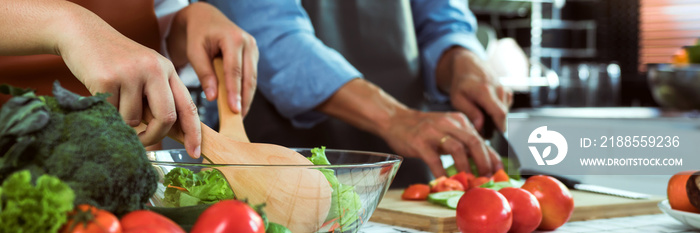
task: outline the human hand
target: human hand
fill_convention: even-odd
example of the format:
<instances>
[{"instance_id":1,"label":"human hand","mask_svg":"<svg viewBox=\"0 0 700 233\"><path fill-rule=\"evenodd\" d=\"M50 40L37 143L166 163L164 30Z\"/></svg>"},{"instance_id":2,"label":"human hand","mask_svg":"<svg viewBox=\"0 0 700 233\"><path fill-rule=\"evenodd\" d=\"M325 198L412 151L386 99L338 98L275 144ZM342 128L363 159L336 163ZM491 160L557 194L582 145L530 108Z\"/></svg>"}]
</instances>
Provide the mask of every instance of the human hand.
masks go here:
<instances>
[{"instance_id":1,"label":"human hand","mask_svg":"<svg viewBox=\"0 0 700 233\"><path fill-rule=\"evenodd\" d=\"M495 125L500 131L505 132L506 128L506 117L510 106L513 100L513 95L511 90L501 85L496 79L491 68L475 54L461 47L454 47L444 53L439 62L436 71L436 80L439 88L449 94L452 106L456 109L466 114L476 129L483 132L484 128L485 117L491 117ZM484 111L489 116L484 116Z\"/></svg>"},{"instance_id":2,"label":"human hand","mask_svg":"<svg viewBox=\"0 0 700 233\"><path fill-rule=\"evenodd\" d=\"M379 134L396 153L403 156L421 158L429 167L435 177L444 176L445 172L440 159L440 154L449 154L453 157L457 170L471 172L469 158L473 159L480 175L489 175L503 166L497 153L491 148L485 144L483 140L464 114L459 112L423 112L412 110L405 110L401 113L398 113L391 119L392 123L389 129Z\"/></svg>"},{"instance_id":3,"label":"human hand","mask_svg":"<svg viewBox=\"0 0 700 233\"><path fill-rule=\"evenodd\" d=\"M171 131L182 130L185 136L184 144L189 154L197 158L201 153L201 129L196 107L188 91L177 75L171 62L157 52L134 42L122 35L101 20L87 27L77 27L69 34L75 37L62 38L58 47L59 53L72 72L88 89L92 93L112 93L107 100L117 107L125 122L132 127L138 126L145 117L144 112L151 112L153 117L145 130L138 135L142 143L146 146L157 143Z\"/></svg>"},{"instance_id":4,"label":"human hand","mask_svg":"<svg viewBox=\"0 0 700 233\"><path fill-rule=\"evenodd\" d=\"M218 97L217 90L218 85L226 85L229 107L235 113L241 113L242 117L246 115L252 102L257 83L257 64L259 56L255 39L237 26L213 6L202 2L196 2L179 11L175 17L168 41L168 50L176 67L190 62L198 76L207 99L212 101ZM221 84L217 81L212 64L213 58L220 52L223 58L225 83Z\"/></svg>"}]
</instances>

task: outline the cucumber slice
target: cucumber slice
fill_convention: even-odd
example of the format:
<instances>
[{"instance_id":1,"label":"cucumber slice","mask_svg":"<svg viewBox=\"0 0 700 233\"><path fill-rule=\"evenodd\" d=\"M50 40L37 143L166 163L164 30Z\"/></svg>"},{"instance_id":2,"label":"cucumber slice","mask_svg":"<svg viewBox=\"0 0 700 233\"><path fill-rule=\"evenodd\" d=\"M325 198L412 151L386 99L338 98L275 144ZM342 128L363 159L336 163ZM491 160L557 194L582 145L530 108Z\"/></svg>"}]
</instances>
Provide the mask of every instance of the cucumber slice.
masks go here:
<instances>
[{"instance_id":1,"label":"cucumber slice","mask_svg":"<svg viewBox=\"0 0 700 233\"><path fill-rule=\"evenodd\" d=\"M428 195L428 202L449 207L447 203L449 198L456 197L461 197L464 193L464 191L444 191L446 192L442 192L432 193Z\"/></svg>"},{"instance_id":2,"label":"cucumber slice","mask_svg":"<svg viewBox=\"0 0 700 233\"><path fill-rule=\"evenodd\" d=\"M452 209L456 209L459 201L461 198L461 196L455 196L447 199L446 204L447 207Z\"/></svg>"}]
</instances>

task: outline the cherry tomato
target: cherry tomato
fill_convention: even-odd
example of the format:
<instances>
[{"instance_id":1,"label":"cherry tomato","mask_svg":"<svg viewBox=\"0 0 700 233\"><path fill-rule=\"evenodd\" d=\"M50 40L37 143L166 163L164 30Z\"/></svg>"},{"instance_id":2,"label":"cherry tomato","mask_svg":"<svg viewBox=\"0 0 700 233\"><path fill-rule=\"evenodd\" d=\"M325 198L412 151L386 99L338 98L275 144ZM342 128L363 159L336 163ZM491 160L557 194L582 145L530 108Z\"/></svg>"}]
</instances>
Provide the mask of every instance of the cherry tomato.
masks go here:
<instances>
[{"instance_id":1,"label":"cherry tomato","mask_svg":"<svg viewBox=\"0 0 700 233\"><path fill-rule=\"evenodd\" d=\"M248 204L237 200L225 200L217 203L208 208L200 215L190 233L224 233L228 232L245 233L263 233L265 232L263 220Z\"/></svg>"},{"instance_id":2,"label":"cherry tomato","mask_svg":"<svg viewBox=\"0 0 700 233\"><path fill-rule=\"evenodd\" d=\"M513 217L511 207L504 196L492 189L482 188L477 187L466 191L459 200L456 211L456 220L458 228L462 233L482 232L497 233L504 233L508 231L512 225Z\"/></svg>"},{"instance_id":3,"label":"cherry tomato","mask_svg":"<svg viewBox=\"0 0 700 233\"><path fill-rule=\"evenodd\" d=\"M404 190L404 191L401 198L405 200L426 200L430 192L430 188L428 185L424 184L412 184Z\"/></svg>"},{"instance_id":4,"label":"cherry tomato","mask_svg":"<svg viewBox=\"0 0 700 233\"><path fill-rule=\"evenodd\" d=\"M99 209L93 206L85 204L82 204L77 206L75 210L70 213L68 222L63 227L62 233L121 233L122 231L118 218L111 213L105 210Z\"/></svg>"},{"instance_id":5,"label":"cherry tomato","mask_svg":"<svg viewBox=\"0 0 700 233\"><path fill-rule=\"evenodd\" d=\"M532 194L524 189L511 187L506 187L499 190L499 191L508 201L511 207L513 214L513 223L508 233L526 233L533 232L539 225L542 220L542 212L537 198Z\"/></svg>"},{"instance_id":6,"label":"cherry tomato","mask_svg":"<svg viewBox=\"0 0 700 233\"><path fill-rule=\"evenodd\" d=\"M500 182L509 181L510 179L506 172L502 169L499 169L495 174L494 172L493 178L492 176L494 182Z\"/></svg>"},{"instance_id":7,"label":"cherry tomato","mask_svg":"<svg viewBox=\"0 0 700 233\"><path fill-rule=\"evenodd\" d=\"M537 199L540 205L542 212L542 221L537 229L541 230L554 230L568 221L574 209L574 200L568 188L555 178L549 176L537 175L527 179L522 188L533 194Z\"/></svg>"},{"instance_id":8,"label":"cherry tomato","mask_svg":"<svg viewBox=\"0 0 700 233\"><path fill-rule=\"evenodd\" d=\"M460 182L463 186L466 190L467 189L470 187L470 183L476 178L472 173L467 173L464 171L460 171L460 172L450 177L450 179L456 180Z\"/></svg>"},{"instance_id":9,"label":"cherry tomato","mask_svg":"<svg viewBox=\"0 0 700 233\"><path fill-rule=\"evenodd\" d=\"M171 220L164 216L152 211L144 210L139 210L137 211L133 211L123 216L121 220L121 223L124 233L186 233L181 227Z\"/></svg>"}]
</instances>

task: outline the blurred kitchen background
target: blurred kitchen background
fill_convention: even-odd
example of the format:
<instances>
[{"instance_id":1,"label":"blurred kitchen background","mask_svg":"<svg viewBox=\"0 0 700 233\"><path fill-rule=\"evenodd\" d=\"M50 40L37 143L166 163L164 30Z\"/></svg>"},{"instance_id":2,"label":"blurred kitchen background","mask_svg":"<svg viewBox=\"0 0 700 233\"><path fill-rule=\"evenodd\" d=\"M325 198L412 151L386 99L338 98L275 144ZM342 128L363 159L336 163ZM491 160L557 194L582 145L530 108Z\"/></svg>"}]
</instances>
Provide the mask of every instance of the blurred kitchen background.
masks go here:
<instances>
[{"instance_id":1,"label":"blurred kitchen background","mask_svg":"<svg viewBox=\"0 0 700 233\"><path fill-rule=\"evenodd\" d=\"M697 130L698 121L697 101L694 107L673 107L673 102L653 97L654 87L658 87L658 81L649 80L648 64L671 63L673 57L685 46L695 45L700 33L700 0L470 0L469 5L480 23L479 38L486 47L489 54L508 64L520 64L523 60L511 54L522 54L529 63L526 70L506 70L503 64L495 64L499 76L504 84L514 88L516 95L512 112L547 117L564 117L579 118L571 123L584 123L580 117L659 118L654 123L661 124L680 121L688 122L688 127L680 130ZM586 182L659 195L665 195L666 184L671 175L640 175L631 176L599 176L591 175L574 177ZM678 98L698 101L696 93L700 93L700 81L692 89L688 90L671 89L671 95L686 92L696 96ZM512 38L523 51L518 52L502 38ZM569 107L594 107L578 109L583 111L570 111ZM693 77L700 80L700 71ZM688 140L700 141L700 137Z\"/></svg>"}]
</instances>

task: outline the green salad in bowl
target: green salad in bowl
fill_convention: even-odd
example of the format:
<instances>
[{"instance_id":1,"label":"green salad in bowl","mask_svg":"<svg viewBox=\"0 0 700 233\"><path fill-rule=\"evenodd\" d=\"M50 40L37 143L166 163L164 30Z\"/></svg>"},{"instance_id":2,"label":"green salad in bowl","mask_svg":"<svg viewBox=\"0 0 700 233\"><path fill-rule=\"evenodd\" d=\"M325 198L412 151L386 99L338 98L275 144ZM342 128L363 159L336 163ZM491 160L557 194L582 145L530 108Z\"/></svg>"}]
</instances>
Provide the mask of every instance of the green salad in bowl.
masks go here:
<instances>
[{"instance_id":1,"label":"green salad in bowl","mask_svg":"<svg viewBox=\"0 0 700 233\"><path fill-rule=\"evenodd\" d=\"M314 169L322 172L331 188L331 205L324 222L315 227L317 232L357 232L370 217L391 183L402 160L399 156L388 154L369 152L326 149L322 147L310 149L294 149L311 161L315 165L263 165L209 164L203 159L191 159L184 149L153 151L148 152L148 156L160 176L157 190L150 201L151 209L169 217L186 229L192 226L199 215L209 206L221 200L233 199L246 200L247 197L236 196L223 174L217 169L268 169L272 168L299 169ZM272 208L266 203L248 203L256 209L264 218L264 208ZM284 223L271 223L275 226L268 229L283 229ZM276 185L274 184L259 184L263 185Z\"/></svg>"}]
</instances>

